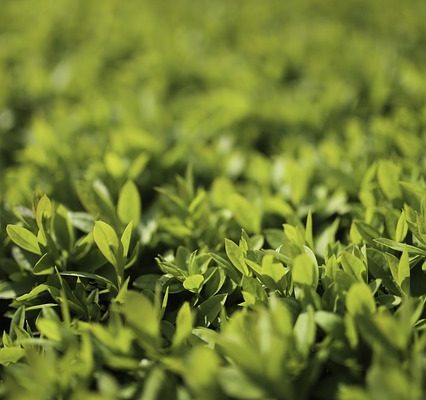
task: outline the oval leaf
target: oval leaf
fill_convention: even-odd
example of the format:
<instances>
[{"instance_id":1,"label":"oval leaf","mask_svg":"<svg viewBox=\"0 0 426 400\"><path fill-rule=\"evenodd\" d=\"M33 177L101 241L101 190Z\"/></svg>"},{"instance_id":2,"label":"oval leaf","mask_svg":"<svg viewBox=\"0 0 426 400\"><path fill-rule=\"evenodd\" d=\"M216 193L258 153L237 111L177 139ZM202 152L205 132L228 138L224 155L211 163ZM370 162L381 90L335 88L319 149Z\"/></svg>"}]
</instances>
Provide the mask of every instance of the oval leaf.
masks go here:
<instances>
[{"instance_id":1,"label":"oval leaf","mask_svg":"<svg viewBox=\"0 0 426 400\"><path fill-rule=\"evenodd\" d=\"M117 266L118 262L117 256L119 248L119 241L116 233L114 229L109 225L101 221L96 221L93 231L94 240L99 249L104 256L112 265Z\"/></svg>"},{"instance_id":2,"label":"oval leaf","mask_svg":"<svg viewBox=\"0 0 426 400\"><path fill-rule=\"evenodd\" d=\"M34 254L41 255L39 244L36 236L31 232L27 229L21 226L17 225L7 225L7 233L10 238L15 244L24 249Z\"/></svg>"},{"instance_id":3,"label":"oval leaf","mask_svg":"<svg viewBox=\"0 0 426 400\"><path fill-rule=\"evenodd\" d=\"M125 224L132 222L135 227L139 224L141 216L141 203L140 196L138 190L136 186L132 181L128 181L122 188L120 192L119 197L117 208L117 211L120 221Z\"/></svg>"}]
</instances>

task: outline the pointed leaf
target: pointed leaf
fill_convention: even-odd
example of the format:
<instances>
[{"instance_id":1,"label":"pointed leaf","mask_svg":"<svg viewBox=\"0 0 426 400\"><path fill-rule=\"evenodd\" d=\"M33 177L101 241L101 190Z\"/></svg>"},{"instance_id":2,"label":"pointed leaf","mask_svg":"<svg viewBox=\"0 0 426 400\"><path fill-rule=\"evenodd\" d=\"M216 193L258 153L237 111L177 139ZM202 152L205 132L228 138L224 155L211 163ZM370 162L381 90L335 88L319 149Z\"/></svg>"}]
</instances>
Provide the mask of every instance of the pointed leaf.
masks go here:
<instances>
[{"instance_id":1,"label":"pointed leaf","mask_svg":"<svg viewBox=\"0 0 426 400\"><path fill-rule=\"evenodd\" d=\"M97 221L94 226L93 233L95 242L101 252L104 256L112 265L117 266L118 264L118 259L119 241L117 235L115 231L111 226L106 223L101 221Z\"/></svg>"},{"instance_id":2,"label":"pointed leaf","mask_svg":"<svg viewBox=\"0 0 426 400\"><path fill-rule=\"evenodd\" d=\"M17 225L7 225L6 229L8 234L10 238L15 244L24 249L34 254L41 255L41 252L37 238L34 234L27 229L21 226Z\"/></svg>"},{"instance_id":3,"label":"pointed leaf","mask_svg":"<svg viewBox=\"0 0 426 400\"><path fill-rule=\"evenodd\" d=\"M117 208L117 212L121 222L125 224L132 222L134 227L135 227L139 224L141 216L141 201L140 196L138 190L136 186L133 182L129 180L122 188L119 195L118 203Z\"/></svg>"}]
</instances>

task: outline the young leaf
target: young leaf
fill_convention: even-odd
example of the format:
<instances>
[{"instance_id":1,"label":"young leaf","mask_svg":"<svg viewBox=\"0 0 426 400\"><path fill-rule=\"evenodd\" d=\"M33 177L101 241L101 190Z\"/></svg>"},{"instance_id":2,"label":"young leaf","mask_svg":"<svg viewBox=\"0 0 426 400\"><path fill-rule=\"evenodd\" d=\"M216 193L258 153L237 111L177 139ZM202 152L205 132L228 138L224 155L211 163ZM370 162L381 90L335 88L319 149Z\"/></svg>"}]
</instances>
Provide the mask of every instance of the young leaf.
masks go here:
<instances>
[{"instance_id":1,"label":"young leaf","mask_svg":"<svg viewBox=\"0 0 426 400\"><path fill-rule=\"evenodd\" d=\"M375 302L372 294L369 288L365 283L357 282L351 286L347 294L346 299L346 306L349 313L354 316L359 315L366 315L371 314L375 312L376 308Z\"/></svg>"},{"instance_id":2,"label":"young leaf","mask_svg":"<svg viewBox=\"0 0 426 400\"><path fill-rule=\"evenodd\" d=\"M104 256L112 265L117 266L118 264L118 256L120 244L117 235L115 231L111 226L106 223L101 221L97 221L94 226L93 233L95 242L101 252Z\"/></svg>"},{"instance_id":3,"label":"young leaf","mask_svg":"<svg viewBox=\"0 0 426 400\"><path fill-rule=\"evenodd\" d=\"M311 209L309 209L309 210L306 222L305 231L305 240L308 245L311 249L314 249L313 233L312 214Z\"/></svg>"},{"instance_id":4,"label":"young leaf","mask_svg":"<svg viewBox=\"0 0 426 400\"><path fill-rule=\"evenodd\" d=\"M118 203L117 208L117 212L121 222L128 225L132 221L135 228L139 224L141 216L141 201L140 196L138 190L136 186L133 182L129 180L122 188L119 195Z\"/></svg>"},{"instance_id":5,"label":"young leaf","mask_svg":"<svg viewBox=\"0 0 426 400\"><path fill-rule=\"evenodd\" d=\"M230 197L228 206L233 213L238 224L251 233L259 233L261 226L261 214L258 207L244 197L237 193L233 193Z\"/></svg>"},{"instance_id":6,"label":"young leaf","mask_svg":"<svg viewBox=\"0 0 426 400\"><path fill-rule=\"evenodd\" d=\"M399 197L401 195L401 191L399 187L399 177L401 170L401 166L389 160L381 160L378 165L377 176L380 187L388 199L392 200Z\"/></svg>"},{"instance_id":7,"label":"young leaf","mask_svg":"<svg viewBox=\"0 0 426 400\"><path fill-rule=\"evenodd\" d=\"M195 274L188 277L184 280L183 284L184 288L190 291L195 293L199 292L201 287L204 280L204 279L203 275L199 274Z\"/></svg>"},{"instance_id":8,"label":"young leaf","mask_svg":"<svg viewBox=\"0 0 426 400\"><path fill-rule=\"evenodd\" d=\"M310 256L306 254L301 254L294 259L294 263L292 269L292 277L295 284L311 286L315 288L318 283L318 267L314 263Z\"/></svg>"},{"instance_id":9,"label":"young leaf","mask_svg":"<svg viewBox=\"0 0 426 400\"><path fill-rule=\"evenodd\" d=\"M33 273L36 275L48 275L53 273L54 271L55 265L53 261L52 263L52 259L48 253L46 253L41 257L35 265L33 269Z\"/></svg>"},{"instance_id":10,"label":"young leaf","mask_svg":"<svg viewBox=\"0 0 426 400\"><path fill-rule=\"evenodd\" d=\"M362 260L350 253L346 251L342 253L341 260L342 265L345 272L352 275L357 279L361 281L365 281L366 283L367 277L367 269L365 265Z\"/></svg>"},{"instance_id":11,"label":"young leaf","mask_svg":"<svg viewBox=\"0 0 426 400\"><path fill-rule=\"evenodd\" d=\"M20 347L16 346L12 346L10 347L6 347L0 348L0 364L2 365L6 365L6 366L11 363L15 363L21 359L25 354L25 350Z\"/></svg>"},{"instance_id":12,"label":"young leaf","mask_svg":"<svg viewBox=\"0 0 426 400\"><path fill-rule=\"evenodd\" d=\"M309 351L315 340L316 328L314 311L312 306L308 306L307 312L301 313L298 317L294 327L294 332L297 344L300 351L306 356L309 352Z\"/></svg>"},{"instance_id":13,"label":"young leaf","mask_svg":"<svg viewBox=\"0 0 426 400\"><path fill-rule=\"evenodd\" d=\"M236 268L244 275L249 276L249 269L244 260L244 255L242 249L236 244L232 241L228 239L225 239L225 248L227 256L234 266Z\"/></svg>"},{"instance_id":14,"label":"young leaf","mask_svg":"<svg viewBox=\"0 0 426 400\"><path fill-rule=\"evenodd\" d=\"M41 334L54 341L60 341L62 336L61 333L59 323L51 319L41 318L37 320L36 324L38 329Z\"/></svg>"},{"instance_id":15,"label":"young leaf","mask_svg":"<svg viewBox=\"0 0 426 400\"><path fill-rule=\"evenodd\" d=\"M405 211L403 210L398 220L395 233L395 240L398 242L402 242L405 238L407 234L408 230L408 225L406 220Z\"/></svg>"},{"instance_id":16,"label":"young leaf","mask_svg":"<svg viewBox=\"0 0 426 400\"><path fill-rule=\"evenodd\" d=\"M148 340L148 344L155 345L160 340L160 332L159 317L158 313L151 302L146 297L139 293L132 291L128 291L125 297L125 301L121 308L122 312L126 318L127 321L142 333L141 340Z\"/></svg>"},{"instance_id":17,"label":"young leaf","mask_svg":"<svg viewBox=\"0 0 426 400\"><path fill-rule=\"evenodd\" d=\"M133 225L133 221L129 222L124 231L121 237L121 241L123 249L123 257L127 257L129 249L132 233Z\"/></svg>"},{"instance_id":18,"label":"young leaf","mask_svg":"<svg viewBox=\"0 0 426 400\"><path fill-rule=\"evenodd\" d=\"M193 322L193 315L189 303L185 302L180 309L177 316L176 323L176 330L175 334L173 338L173 342L172 347L177 348L182 345L185 340L190 336L192 330Z\"/></svg>"},{"instance_id":19,"label":"young leaf","mask_svg":"<svg viewBox=\"0 0 426 400\"><path fill-rule=\"evenodd\" d=\"M410 268L409 263L408 252L407 251L403 251L401 258L398 265L397 282L399 286L400 286L404 293L408 295L410 291Z\"/></svg>"},{"instance_id":20,"label":"young leaf","mask_svg":"<svg viewBox=\"0 0 426 400\"><path fill-rule=\"evenodd\" d=\"M41 256L41 252L37 238L34 234L27 229L18 225L7 225L6 229L8 234L10 238L15 244L28 251Z\"/></svg>"}]
</instances>

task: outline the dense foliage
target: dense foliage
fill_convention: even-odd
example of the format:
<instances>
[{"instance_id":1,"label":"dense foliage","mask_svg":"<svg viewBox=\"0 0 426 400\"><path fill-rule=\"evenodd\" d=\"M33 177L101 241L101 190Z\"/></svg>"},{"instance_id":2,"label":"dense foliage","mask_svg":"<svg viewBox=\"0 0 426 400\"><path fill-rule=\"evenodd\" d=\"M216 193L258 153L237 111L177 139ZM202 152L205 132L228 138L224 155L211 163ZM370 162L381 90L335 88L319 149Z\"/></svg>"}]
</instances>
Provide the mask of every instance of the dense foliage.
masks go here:
<instances>
[{"instance_id":1,"label":"dense foliage","mask_svg":"<svg viewBox=\"0 0 426 400\"><path fill-rule=\"evenodd\" d=\"M1 317L0 398L13 400L78 399L180 399L260 399L422 400L426 392L426 32L426 2L421 0L281 1L236 1L2 0L0 7L0 302Z\"/></svg>"}]
</instances>

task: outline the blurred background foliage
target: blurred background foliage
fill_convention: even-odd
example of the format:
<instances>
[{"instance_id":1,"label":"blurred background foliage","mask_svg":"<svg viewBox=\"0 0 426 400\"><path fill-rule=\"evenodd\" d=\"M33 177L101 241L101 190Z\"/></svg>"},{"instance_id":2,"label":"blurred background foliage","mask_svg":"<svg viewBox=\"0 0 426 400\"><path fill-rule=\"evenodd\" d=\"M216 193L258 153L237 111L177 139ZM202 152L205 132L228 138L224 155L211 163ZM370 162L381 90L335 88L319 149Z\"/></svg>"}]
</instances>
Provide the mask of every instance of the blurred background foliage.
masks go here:
<instances>
[{"instance_id":1,"label":"blurred background foliage","mask_svg":"<svg viewBox=\"0 0 426 400\"><path fill-rule=\"evenodd\" d=\"M356 194L362 171L376 158L406 156L420 168L424 167L423 139L426 120L425 97L426 93L425 64L426 27L423 20L426 10L424 1L351 1L345 2L297 1L164 1L41 1L37 3L21 0L2 2L0 21L0 138L1 198L11 204L28 204L34 190L46 192L73 208L79 207L73 182L84 175L90 178L105 175L113 181L131 174L148 194L154 184L169 177L169 172L182 172L190 162L199 181L209 184L218 174L258 182L265 187L284 163L292 171L303 165L305 186L293 191L292 200L300 203L311 181L329 181L330 186L341 186L350 194Z\"/></svg>"}]
</instances>

